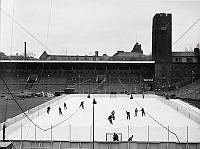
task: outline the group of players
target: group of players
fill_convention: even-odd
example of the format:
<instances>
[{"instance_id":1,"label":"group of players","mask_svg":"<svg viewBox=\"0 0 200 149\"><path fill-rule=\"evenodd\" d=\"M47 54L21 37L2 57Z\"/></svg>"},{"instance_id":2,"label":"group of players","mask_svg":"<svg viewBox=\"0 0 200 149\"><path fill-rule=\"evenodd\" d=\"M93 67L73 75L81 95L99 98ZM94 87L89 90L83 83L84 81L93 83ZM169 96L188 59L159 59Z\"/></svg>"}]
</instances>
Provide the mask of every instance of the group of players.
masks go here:
<instances>
[{"instance_id":1,"label":"group of players","mask_svg":"<svg viewBox=\"0 0 200 149\"><path fill-rule=\"evenodd\" d=\"M51 113L50 112L51 107L49 105L47 108L47 114ZM59 115L63 115L61 107L59 107ZM64 110L67 110L67 106L65 102L64 103Z\"/></svg>"},{"instance_id":2,"label":"group of players","mask_svg":"<svg viewBox=\"0 0 200 149\"><path fill-rule=\"evenodd\" d=\"M113 122L115 119L115 112L114 109L108 117L108 121L109 119L110 124L113 124ZM126 116L127 120L130 120L131 116L129 111L126 111ZM142 113L142 117L145 116L146 116L144 108L142 106L142 109L140 110ZM79 108L85 109L84 108L84 101L81 101ZM135 107L135 113L134 117L137 117L138 111L137 107L136 109ZM59 115L63 115L61 107L59 107ZM50 108L51 109L49 105L47 108L47 114L51 113L50 112ZM64 110L67 110L67 106L65 102L64 103Z\"/></svg>"},{"instance_id":3,"label":"group of players","mask_svg":"<svg viewBox=\"0 0 200 149\"><path fill-rule=\"evenodd\" d=\"M113 110L109 116L108 119L111 125L112 123L113 125L113 120L115 120L115 111ZM130 112L128 111L126 111L126 116L127 120L131 120L130 119L131 115L130 117ZM146 116L144 108L142 107L140 111L141 111L142 115L143 116L141 117ZM135 113L134 117L137 117L138 111L137 107L136 109L135 107Z\"/></svg>"},{"instance_id":4,"label":"group of players","mask_svg":"<svg viewBox=\"0 0 200 149\"><path fill-rule=\"evenodd\" d=\"M84 101L81 101L79 108L85 109L84 108ZM62 110L61 106L60 108L59 106L59 115L63 115ZM50 112L50 108L51 109L49 105L47 108L47 114L51 113ZM64 103L64 110L67 110L67 106L65 102Z\"/></svg>"},{"instance_id":5,"label":"group of players","mask_svg":"<svg viewBox=\"0 0 200 149\"><path fill-rule=\"evenodd\" d=\"M112 123L113 125L113 120L115 120L115 111L113 110L109 116L108 119L111 125ZM117 134L115 132L113 135L113 141L119 141L119 138ZM126 116L127 120L130 120L131 116L130 112L128 111L126 111ZM146 116L144 108L142 107L140 111L141 111L142 115L143 116L141 117ZM79 108L85 109L84 108L84 101L80 101L82 102L80 103ZM134 117L137 117L138 113L138 109L136 108L135 107L135 112ZM63 115L61 107L59 107L59 115ZM50 108L51 109L49 105L47 108L47 114L51 113L50 112ZM67 106L65 102L64 103L64 110L67 110ZM132 141L133 137L133 134L128 140L128 141Z\"/></svg>"}]
</instances>

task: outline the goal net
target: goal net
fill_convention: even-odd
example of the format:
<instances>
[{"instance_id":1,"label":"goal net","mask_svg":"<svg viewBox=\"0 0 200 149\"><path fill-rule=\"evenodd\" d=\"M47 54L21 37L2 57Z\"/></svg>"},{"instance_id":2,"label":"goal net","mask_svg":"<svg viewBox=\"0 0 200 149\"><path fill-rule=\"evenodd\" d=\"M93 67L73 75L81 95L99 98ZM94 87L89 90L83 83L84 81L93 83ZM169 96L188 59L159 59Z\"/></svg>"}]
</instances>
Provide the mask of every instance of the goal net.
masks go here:
<instances>
[{"instance_id":1,"label":"goal net","mask_svg":"<svg viewBox=\"0 0 200 149\"><path fill-rule=\"evenodd\" d=\"M106 133L106 141L114 141L114 137L113 139L114 136L114 133ZM118 136L119 141L122 141L122 133L116 133Z\"/></svg>"}]
</instances>

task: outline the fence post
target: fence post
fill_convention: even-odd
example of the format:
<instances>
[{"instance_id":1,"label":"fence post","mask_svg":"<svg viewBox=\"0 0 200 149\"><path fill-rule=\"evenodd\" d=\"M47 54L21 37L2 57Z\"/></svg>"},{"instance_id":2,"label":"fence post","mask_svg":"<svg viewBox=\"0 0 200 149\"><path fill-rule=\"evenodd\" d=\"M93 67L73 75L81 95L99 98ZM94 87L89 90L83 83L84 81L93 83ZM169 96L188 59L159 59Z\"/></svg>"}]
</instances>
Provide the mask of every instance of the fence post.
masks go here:
<instances>
[{"instance_id":1,"label":"fence post","mask_svg":"<svg viewBox=\"0 0 200 149\"><path fill-rule=\"evenodd\" d=\"M52 129L52 123L51 126L51 144L53 139L52 136L52 132L53 134Z\"/></svg>"},{"instance_id":2,"label":"fence post","mask_svg":"<svg viewBox=\"0 0 200 149\"><path fill-rule=\"evenodd\" d=\"M23 142L22 139L22 123L21 125L21 138L20 145L20 149L22 149Z\"/></svg>"},{"instance_id":3,"label":"fence post","mask_svg":"<svg viewBox=\"0 0 200 149\"><path fill-rule=\"evenodd\" d=\"M148 142L147 149L149 149L149 124L148 127Z\"/></svg>"},{"instance_id":4,"label":"fence post","mask_svg":"<svg viewBox=\"0 0 200 149\"><path fill-rule=\"evenodd\" d=\"M169 124L168 127L168 132L167 130L168 134L168 140L167 145L167 149L169 148Z\"/></svg>"},{"instance_id":5,"label":"fence post","mask_svg":"<svg viewBox=\"0 0 200 149\"><path fill-rule=\"evenodd\" d=\"M90 143L92 139L91 140L92 136L92 124L90 127Z\"/></svg>"},{"instance_id":6,"label":"fence post","mask_svg":"<svg viewBox=\"0 0 200 149\"><path fill-rule=\"evenodd\" d=\"M22 138L23 136L22 132L23 133L22 127L23 127L21 123L21 141L24 139Z\"/></svg>"},{"instance_id":7,"label":"fence post","mask_svg":"<svg viewBox=\"0 0 200 149\"><path fill-rule=\"evenodd\" d=\"M187 134L187 147L186 148L188 149L188 140L189 142L188 138L189 140L188 135L188 125L186 130Z\"/></svg>"},{"instance_id":8,"label":"fence post","mask_svg":"<svg viewBox=\"0 0 200 149\"><path fill-rule=\"evenodd\" d=\"M35 142L36 140L36 123L35 125Z\"/></svg>"},{"instance_id":9,"label":"fence post","mask_svg":"<svg viewBox=\"0 0 200 149\"><path fill-rule=\"evenodd\" d=\"M71 141L71 123L69 126L69 141Z\"/></svg>"},{"instance_id":10,"label":"fence post","mask_svg":"<svg viewBox=\"0 0 200 149\"><path fill-rule=\"evenodd\" d=\"M128 138L128 140L130 135L129 132L130 131L129 128L130 129L128 124Z\"/></svg>"}]
</instances>

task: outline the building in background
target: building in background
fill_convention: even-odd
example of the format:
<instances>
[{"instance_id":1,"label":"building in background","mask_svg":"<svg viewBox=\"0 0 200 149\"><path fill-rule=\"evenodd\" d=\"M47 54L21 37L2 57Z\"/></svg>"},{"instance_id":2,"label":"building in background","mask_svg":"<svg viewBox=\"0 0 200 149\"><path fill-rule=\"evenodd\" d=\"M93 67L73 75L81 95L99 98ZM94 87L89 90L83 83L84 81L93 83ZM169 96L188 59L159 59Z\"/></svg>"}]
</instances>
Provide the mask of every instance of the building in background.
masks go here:
<instances>
[{"instance_id":1,"label":"building in background","mask_svg":"<svg viewBox=\"0 0 200 149\"><path fill-rule=\"evenodd\" d=\"M67 55L51 55L46 53L48 52L44 51L43 54L38 58L41 60L48 60L65 61L148 61L152 60L152 59L150 55L145 55L143 54L143 50L141 48L141 44L140 44L137 42L134 46L133 50L131 52L117 51L113 56L109 56L105 54L104 54L101 56L98 55L98 51L95 51L95 55L91 56L85 55L86 56L82 56L76 55L77 56Z\"/></svg>"},{"instance_id":2,"label":"building in background","mask_svg":"<svg viewBox=\"0 0 200 149\"><path fill-rule=\"evenodd\" d=\"M166 84L170 79L171 77L172 57L172 16L171 14L159 13L160 14L156 14L153 18L152 45L152 55L153 59L155 62L155 79L157 82L161 82Z\"/></svg>"}]
</instances>

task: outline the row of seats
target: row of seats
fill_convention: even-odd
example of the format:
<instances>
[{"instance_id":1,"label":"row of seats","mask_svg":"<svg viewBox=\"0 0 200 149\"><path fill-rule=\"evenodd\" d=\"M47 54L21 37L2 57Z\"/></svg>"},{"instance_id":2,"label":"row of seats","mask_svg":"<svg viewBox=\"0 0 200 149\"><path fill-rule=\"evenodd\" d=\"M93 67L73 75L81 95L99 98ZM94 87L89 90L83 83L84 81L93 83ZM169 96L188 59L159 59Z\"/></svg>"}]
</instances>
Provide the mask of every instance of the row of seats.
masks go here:
<instances>
[{"instance_id":1,"label":"row of seats","mask_svg":"<svg viewBox=\"0 0 200 149\"><path fill-rule=\"evenodd\" d=\"M111 76L106 76L105 80L102 84L101 82L97 83L97 75L90 74L88 75L84 74L70 75L66 76L56 77L50 74L48 77L39 77L32 82L28 82L28 77L30 81L30 75L27 77L26 75L22 76L23 75L12 76L4 75L3 78L5 81L7 85L12 92L20 92L24 90L28 90L36 92L38 91L42 91L47 92L47 91L52 92L63 89L64 88L70 87L74 87L76 91L82 93L89 88L91 88L91 90L99 90L97 89L108 91L114 91L118 90L118 92L122 92L125 90L135 90L137 91L140 85L140 83L139 76L122 77L122 76L118 77L110 75ZM8 92L6 87L3 81L1 79L0 83L1 93L6 93ZM99 83L101 83L101 88L99 88Z\"/></svg>"}]
</instances>

